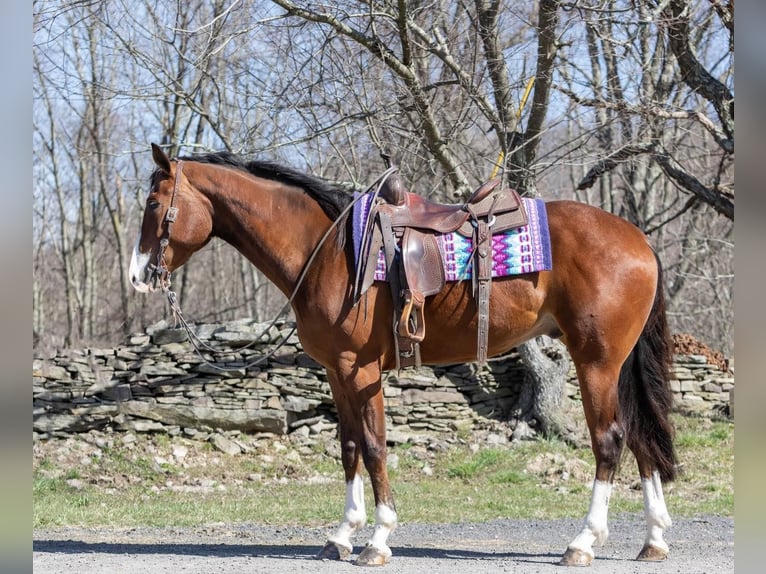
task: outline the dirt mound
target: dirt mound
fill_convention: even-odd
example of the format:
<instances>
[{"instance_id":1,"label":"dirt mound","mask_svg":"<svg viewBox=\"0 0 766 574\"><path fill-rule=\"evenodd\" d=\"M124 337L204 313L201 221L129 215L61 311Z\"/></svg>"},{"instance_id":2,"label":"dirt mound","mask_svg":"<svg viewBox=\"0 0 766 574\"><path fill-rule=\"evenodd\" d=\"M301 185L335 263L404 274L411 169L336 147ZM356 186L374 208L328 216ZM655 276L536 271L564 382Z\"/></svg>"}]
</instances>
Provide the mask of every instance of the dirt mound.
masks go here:
<instances>
[{"instance_id":1,"label":"dirt mound","mask_svg":"<svg viewBox=\"0 0 766 574\"><path fill-rule=\"evenodd\" d=\"M706 357L708 364L714 365L722 371L729 372L729 361L721 352L712 350L706 345L691 335L686 333L677 333L672 336L675 353L679 355L701 355Z\"/></svg>"}]
</instances>

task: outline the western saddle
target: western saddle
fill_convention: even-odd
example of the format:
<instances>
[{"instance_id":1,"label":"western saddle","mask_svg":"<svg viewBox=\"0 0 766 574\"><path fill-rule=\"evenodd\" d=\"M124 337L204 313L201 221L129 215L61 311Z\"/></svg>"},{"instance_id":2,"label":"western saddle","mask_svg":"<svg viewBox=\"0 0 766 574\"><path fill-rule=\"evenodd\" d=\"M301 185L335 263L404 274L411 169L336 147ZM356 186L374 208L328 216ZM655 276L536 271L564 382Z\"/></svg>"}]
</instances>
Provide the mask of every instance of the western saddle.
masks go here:
<instances>
[{"instance_id":1,"label":"western saddle","mask_svg":"<svg viewBox=\"0 0 766 574\"><path fill-rule=\"evenodd\" d=\"M354 301L373 283L379 250L383 247L394 309L393 327L398 369L421 364L419 343L425 338L424 306L426 297L440 292L445 286L444 266L436 236L454 232L473 240L473 292L478 314L477 361L481 364L486 363L492 264L492 234L526 225L527 216L523 203L516 191L509 189L499 190L500 178L493 179L479 186L463 204L450 205L437 203L407 190L397 168L389 168L369 190L374 194L357 265L354 289Z\"/></svg>"}]
</instances>

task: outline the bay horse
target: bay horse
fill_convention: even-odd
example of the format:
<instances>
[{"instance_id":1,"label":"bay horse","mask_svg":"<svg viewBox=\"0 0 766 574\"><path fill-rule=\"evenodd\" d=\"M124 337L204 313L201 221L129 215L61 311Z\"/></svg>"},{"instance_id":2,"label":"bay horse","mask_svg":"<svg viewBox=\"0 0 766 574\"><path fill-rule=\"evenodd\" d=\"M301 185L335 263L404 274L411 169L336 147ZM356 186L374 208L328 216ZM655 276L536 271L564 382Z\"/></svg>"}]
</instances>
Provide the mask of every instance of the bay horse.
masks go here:
<instances>
[{"instance_id":1,"label":"bay horse","mask_svg":"<svg viewBox=\"0 0 766 574\"><path fill-rule=\"evenodd\" d=\"M338 415L346 489L345 507L341 522L317 557L344 561L353 553L352 536L367 522L361 474L363 464L370 477L375 504L373 533L355 562L361 565L386 565L392 554L386 540L397 525L397 515L387 472L386 434L381 373L396 366L392 327L392 297L387 285L378 281L366 292L366 304L354 304L351 294L354 271L347 224L333 225L351 201L351 196L328 182L273 163L242 160L226 152L171 159L153 143L151 152L156 165L129 271L130 281L139 292L150 292L215 236L234 246L286 295L291 294L311 257L310 264L292 302L299 337L305 351L325 368ZM593 546L603 544L608 537L607 515L613 479L624 445L635 454L643 490L646 535L638 560L663 561L670 551L662 535L671 522L664 499L662 483L673 479L676 471L668 371L671 349L666 319L661 265L643 232L625 220L587 204L564 200L547 202L553 269L493 280L488 355L498 355L531 338L545 334L563 340L575 365L596 464L590 506L581 529L568 546L559 563L566 565L589 565L594 558ZM424 365L475 361L477 314L469 281L452 282L425 302L425 316L430 332L420 346ZM329 238L314 252L324 235Z\"/></svg>"}]
</instances>

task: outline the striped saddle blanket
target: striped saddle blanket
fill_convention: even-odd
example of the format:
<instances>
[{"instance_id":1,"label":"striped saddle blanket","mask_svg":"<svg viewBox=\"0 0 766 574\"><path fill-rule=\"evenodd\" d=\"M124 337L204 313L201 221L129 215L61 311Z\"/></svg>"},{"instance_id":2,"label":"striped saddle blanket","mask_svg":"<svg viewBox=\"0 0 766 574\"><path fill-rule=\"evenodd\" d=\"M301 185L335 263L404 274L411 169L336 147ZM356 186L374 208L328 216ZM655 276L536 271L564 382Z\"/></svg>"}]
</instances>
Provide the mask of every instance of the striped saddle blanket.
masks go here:
<instances>
[{"instance_id":1,"label":"striped saddle blanket","mask_svg":"<svg viewBox=\"0 0 766 574\"><path fill-rule=\"evenodd\" d=\"M528 217L528 224L508 231L494 234L492 238L492 277L500 277L552 270L552 261L546 209L543 200L538 199L522 198ZM455 232L437 236L437 241L443 261L446 281L459 281L472 279L473 270L473 240ZM355 254L355 264L359 256L361 241L370 207L369 202L362 200L355 207L353 217L353 235ZM376 281L386 281L386 266L384 253L382 248L378 253L376 270L374 277Z\"/></svg>"}]
</instances>

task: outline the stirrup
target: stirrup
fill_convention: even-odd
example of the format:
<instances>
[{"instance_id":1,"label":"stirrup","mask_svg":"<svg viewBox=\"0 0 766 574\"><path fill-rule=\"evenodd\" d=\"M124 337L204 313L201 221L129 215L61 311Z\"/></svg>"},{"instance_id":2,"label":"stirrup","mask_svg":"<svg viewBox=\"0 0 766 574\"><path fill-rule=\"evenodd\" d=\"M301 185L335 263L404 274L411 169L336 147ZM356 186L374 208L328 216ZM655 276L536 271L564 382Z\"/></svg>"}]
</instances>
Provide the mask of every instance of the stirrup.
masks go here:
<instances>
[{"instance_id":1,"label":"stirrup","mask_svg":"<svg viewBox=\"0 0 766 574\"><path fill-rule=\"evenodd\" d=\"M422 293L406 289L403 293L403 308L398 322L397 331L400 337L419 342L425 338L425 329L424 308L425 298Z\"/></svg>"}]
</instances>

